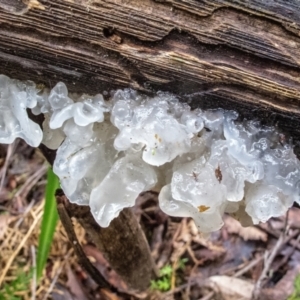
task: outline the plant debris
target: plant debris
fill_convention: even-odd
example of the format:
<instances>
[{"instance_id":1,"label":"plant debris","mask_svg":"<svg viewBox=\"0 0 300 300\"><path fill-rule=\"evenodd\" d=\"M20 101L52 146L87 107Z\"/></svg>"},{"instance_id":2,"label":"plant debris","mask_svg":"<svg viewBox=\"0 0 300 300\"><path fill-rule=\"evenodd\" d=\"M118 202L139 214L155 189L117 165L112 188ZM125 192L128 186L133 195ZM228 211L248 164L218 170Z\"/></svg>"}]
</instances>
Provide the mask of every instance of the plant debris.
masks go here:
<instances>
[{"instance_id":1,"label":"plant debris","mask_svg":"<svg viewBox=\"0 0 300 300\"><path fill-rule=\"evenodd\" d=\"M152 289L142 294L137 294L130 290L108 263L100 252L89 239L81 226L72 218L73 226L79 243L92 264L117 291L100 289L85 270L81 267L60 221L58 224L45 270L40 282L36 282L34 271L44 201L45 173L47 168L43 159L37 150L33 150L18 139L12 146L0 146L0 184L0 299L72 300L107 299L111 300L140 299L232 299L260 299L285 300L291 295L296 295L298 291L294 292L300 270L300 213L298 209L292 208L288 217L274 218L267 223L251 227L243 227L233 217L225 216L225 225L221 230L205 236L201 235L191 219L170 217L163 214L158 207L157 192L147 192L140 195L133 210L139 220L147 238L157 267L160 271L161 277L152 283ZM198 209L205 210L207 206Z\"/></svg>"}]
</instances>

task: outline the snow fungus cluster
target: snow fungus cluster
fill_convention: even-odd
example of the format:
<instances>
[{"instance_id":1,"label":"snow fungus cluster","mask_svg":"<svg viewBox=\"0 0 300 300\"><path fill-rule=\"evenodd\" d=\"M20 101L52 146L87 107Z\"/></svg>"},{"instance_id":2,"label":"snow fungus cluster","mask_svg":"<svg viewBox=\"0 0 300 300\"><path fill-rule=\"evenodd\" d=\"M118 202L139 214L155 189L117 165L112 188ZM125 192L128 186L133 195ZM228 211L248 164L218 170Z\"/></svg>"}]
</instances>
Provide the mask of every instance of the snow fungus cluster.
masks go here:
<instances>
[{"instance_id":1,"label":"snow fungus cluster","mask_svg":"<svg viewBox=\"0 0 300 300\"><path fill-rule=\"evenodd\" d=\"M57 154L53 168L60 180L62 188L70 201L82 205L89 205L96 221L103 227L107 227L123 208L133 206L137 197L141 192L153 189L159 190L159 205L167 215L183 217L192 217L201 232L210 232L220 229L223 224L222 217L224 213L229 213L246 225L266 221L270 218L283 215L295 201L299 203L300 187L300 164L293 151L292 145L283 139L281 134L272 127L263 127L256 121L236 122L237 112L218 110L191 110L188 104L181 103L176 97L168 93L159 93L151 98L130 89L118 90L111 94L111 99L106 102L100 94L95 96L70 94L64 83L60 82L50 91L45 89L41 90L33 82L21 82L0 74L0 143L12 143L16 137L22 138L31 146L38 146L41 142L51 149L57 149ZM28 117L28 109L34 114L44 114L45 118L42 129Z\"/></svg>"}]
</instances>

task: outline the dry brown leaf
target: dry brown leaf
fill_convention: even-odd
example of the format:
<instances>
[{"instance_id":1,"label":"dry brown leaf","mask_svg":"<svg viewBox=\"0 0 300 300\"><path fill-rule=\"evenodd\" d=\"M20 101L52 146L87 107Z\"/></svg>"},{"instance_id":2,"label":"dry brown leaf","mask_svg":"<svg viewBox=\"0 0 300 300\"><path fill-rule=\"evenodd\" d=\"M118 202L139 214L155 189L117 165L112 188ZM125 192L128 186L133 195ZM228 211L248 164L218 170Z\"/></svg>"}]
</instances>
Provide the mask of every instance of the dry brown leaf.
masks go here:
<instances>
[{"instance_id":1,"label":"dry brown leaf","mask_svg":"<svg viewBox=\"0 0 300 300\"><path fill-rule=\"evenodd\" d=\"M209 261L216 261L217 259L221 259L219 258L224 255L224 252L218 251L213 251L210 249L206 248L202 248L198 250L195 250L194 253L196 258L201 260L202 263Z\"/></svg>"},{"instance_id":2,"label":"dry brown leaf","mask_svg":"<svg viewBox=\"0 0 300 300\"><path fill-rule=\"evenodd\" d=\"M173 237L173 241L172 245L173 247L173 251L170 259L172 263L173 262L178 261L183 254L186 250L191 244L192 238L188 225L187 219L183 218L175 233Z\"/></svg>"},{"instance_id":3,"label":"dry brown leaf","mask_svg":"<svg viewBox=\"0 0 300 300\"><path fill-rule=\"evenodd\" d=\"M286 300L293 293L294 289L294 282L300 271L300 263L293 267L295 268L290 269L276 285L271 288L267 288L263 289L261 295L259 299L262 300Z\"/></svg>"},{"instance_id":4,"label":"dry brown leaf","mask_svg":"<svg viewBox=\"0 0 300 300\"><path fill-rule=\"evenodd\" d=\"M51 299L54 300L74 300L73 297L70 292L66 287L61 284L57 283L52 293L51 294Z\"/></svg>"},{"instance_id":5,"label":"dry brown leaf","mask_svg":"<svg viewBox=\"0 0 300 300\"><path fill-rule=\"evenodd\" d=\"M88 298L85 294L82 288L80 283L74 274L69 265L67 265L67 275L68 279L66 284L72 294L76 300L88 300Z\"/></svg>"},{"instance_id":6,"label":"dry brown leaf","mask_svg":"<svg viewBox=\"0 0 300 300\"><path fill-rule=\"evenodd\" d=\"M237 278L226 276L213 276L208 279L208 283L211 288L215 290L215 292L221 294L224 300L249 300L251 299L254 286L253 284L247 281Z\"/></svg>"},{"instance_id":7,"label":"dry brown leaf","mask_svg":"<svg viewBox=\"0 0 300 300\"><path fill-rule=\"evenodd\" d=\"M205 234L199 233L199 231L193 220L190 220L189 224L188 222L189 229L192 235L192 241L203 246L212 251L224 253L226 251L223 246L215 244L215 243L209 240L210 236L209 234Z\"/></svg>"},{"instance_id":8,"label":"dry brown leaf","mask_svg":"<svg viewBox=\"0 0 300 300\"><path fill-rule=\"evenodd\" d=\"M109 283L115 287L120 291L127 292L129 292L129 289L125 283L121 278L115 271L110 268L109 264L102 254L96 247L89 245L84 245L83 248L84 251L89 258L93 258L95 261L95 267L99 270L102 275Z\"/></svg>"},{"instance_id":9,"label":"dry brown leaf","mask_svg":"<svg viewBox=\"0 0 300 300\"><path fill-rule=\"evenodd\" d=\"M300 228L300 219L299 208L293 207L289 209L288 221L291 226L296 228ZM283 221L282 223L284 223Z\"/></svg>"},{"instance_id":10,"label":"dry brown leaf","mask_svg":"<svg viewBox=\"0 0 300 300\"><path fill-rule=\"evenodd\" d=\"M245 241L250 240L260 240L266 242L268 237L266 233L258 228L253 226L247 227L242 227L242 226L238 221L233 218L229 216L226 216L225 221L224 219L225 227L229 233L237 234L242 237Z\"/></svg>"}]
</instances>

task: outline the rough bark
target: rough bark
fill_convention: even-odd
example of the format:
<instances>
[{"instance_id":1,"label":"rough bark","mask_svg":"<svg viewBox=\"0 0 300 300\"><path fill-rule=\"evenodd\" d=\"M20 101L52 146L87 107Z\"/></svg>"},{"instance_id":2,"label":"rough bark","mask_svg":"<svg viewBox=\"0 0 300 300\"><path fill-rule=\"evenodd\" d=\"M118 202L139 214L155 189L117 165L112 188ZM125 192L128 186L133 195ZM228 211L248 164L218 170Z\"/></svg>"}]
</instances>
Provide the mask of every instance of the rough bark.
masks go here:
<instances>
[{"instance_id":1,"label":"rough bark","mask_svg":"<svg viewBox=\"0 0 300 300\"><path fill-rule=\"evenodd\" d=\"M111 224L108 228L100 228L91 214L89 206L79 206L75 204L71 204L60 190L57 197L58 209L60 217L69 237L71 243L75 243L74 248L76 255L79 257L79 261L100 287L114 289L105 280L102 276L89 261L78 242L71 221L71 217L75 217L86 231L99 250L104 254L106 259L110 262L111 267L119 274L130 287L140 292L146 290L149 286L149 282L154 276L154 265L148 263L151 259L148 245L139 225L130 209L125 209L121 212L119 217L113 220Z\"/></svg>"},{"instance_id":2,"label":"rough bark","mask_svg":"<svg viewBox=\"0 0 300 300\"><path fill-rule=\"evenodd\" d=\"M270 120L292 135L297 144L300 140L300 117L299 102L300 98L299 75L300 52L299 48L300 34L300 4L298 0L259 1L225 0L53 0L46 1L29 0L0 0L0 72L21 79L29 79L52 86L59 80L66 82L70 90L92 93L129 86L145 92L164 90L173 92L181 96L184 100L192 102L193 106L234 108L239 110L243 116L257 117Z\"/></svg>"},{"instance_id":3,"label":"rough bark","mask_svg":"<svg viewBox=\"0 0 300 300\"><path fill-rule=\"evenodd\" d=\"M139 292L144 291L149 287L150 279L155 277L154 264L149 264L151 260L149 248L143 233L131 210L127 208L122 211L119 216L112 221L110 226L106 228L99 228L99 226L91 215L89 207L83 206L79 206L69 203L68 209L84 228L91 237L97 248L104 254L106 259L110 262L111 267L122 277L129 287Z\"/></svg>"}]
</instances>

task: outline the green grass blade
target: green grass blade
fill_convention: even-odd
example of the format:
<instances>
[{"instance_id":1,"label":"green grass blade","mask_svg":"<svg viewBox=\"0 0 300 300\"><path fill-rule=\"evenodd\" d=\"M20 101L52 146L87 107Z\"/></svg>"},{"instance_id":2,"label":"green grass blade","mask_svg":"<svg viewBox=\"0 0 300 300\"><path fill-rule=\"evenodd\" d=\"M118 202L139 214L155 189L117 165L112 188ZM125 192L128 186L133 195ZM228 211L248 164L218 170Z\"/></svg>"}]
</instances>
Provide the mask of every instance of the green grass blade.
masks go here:
<instances>
[{"instance_id":1,"label":"green grass blade","mask_svg":"<svg viewBox=\"0 0 300 300\"><path fill-rule=\"evenodd\" d=\"M53 173L52 168L49 167L47 175L47 180L45 198L45 203L40 235L39 237L39 241L36 267L37 265L36 275L37 273L37 280L39 280L42 275L43 270L45 267L53 237L58 219L58 215L56 205L55 192L58 187L59 189L59 181L57 176Z\"/></svg>"}]
</instances>

